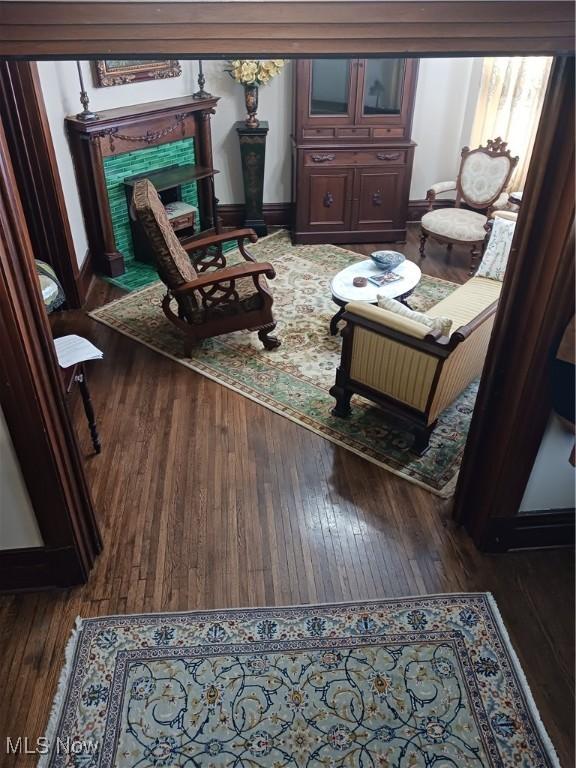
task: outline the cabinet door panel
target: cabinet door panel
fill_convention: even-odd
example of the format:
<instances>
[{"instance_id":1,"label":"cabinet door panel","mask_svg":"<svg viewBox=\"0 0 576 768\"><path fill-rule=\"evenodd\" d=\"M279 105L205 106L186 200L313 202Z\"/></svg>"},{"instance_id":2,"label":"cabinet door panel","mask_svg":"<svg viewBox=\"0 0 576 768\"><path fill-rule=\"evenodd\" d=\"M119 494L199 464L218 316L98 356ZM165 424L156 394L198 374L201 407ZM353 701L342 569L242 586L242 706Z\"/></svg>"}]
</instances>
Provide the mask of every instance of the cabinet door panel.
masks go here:
<instances>
[{"instance_id":1,"label":"cabinet door panel","mask_svg":"<svg viewBox=\"0 0 576 768\"><path fill-rule=\"evenodd\" d=\"M334 127L353 125L356 108L357 94L357 59L310 59L298 61L296 71L296 122L301 131L304 126L308 129L325 127L331 129L330 136L334 137ZM323 134L317 134L318 138L323 138ZM307 138L313 138L308 131Z\"/></svg>"},{"instance_id":2,"label":"cabinet door panel","mask_svg":"<svg viewBox=\"0 0 576 768\"><path fill-rule=\"evenodd\" d=\"M358 169L355 186L355 216L354 226L364 229L395 229L405 227L406 197L406 167L396 167L384 170Z\"/></svg>"},{"instance_id":3,"label":"cabinet door panel","mask_svg":"<svg viewBox=\"0 0 576 768\"><path fill-rule=\"evenodd\" d=\"M395 137L399 128L404 136L410 135L418 65L418 59L362 59L358 61L357 95L355 123L359 125L367 125L396 128Z\"/></svg>"},{"instance_id":4,"label":"cabinet door panel","mask_svg":"<svg viewBox=\"0 0 576 768\"><path fill-rule=\"evenodd\" d=\"M302 222L305 227L312 230L316 229L321 230L328 228L335 231L349 229L351 218L351 207L353 172L349 169L334 169L310 170L306 169L303 178L305 185L308 204L305 210L306 220Z\"/></svg>"}]
</instances>

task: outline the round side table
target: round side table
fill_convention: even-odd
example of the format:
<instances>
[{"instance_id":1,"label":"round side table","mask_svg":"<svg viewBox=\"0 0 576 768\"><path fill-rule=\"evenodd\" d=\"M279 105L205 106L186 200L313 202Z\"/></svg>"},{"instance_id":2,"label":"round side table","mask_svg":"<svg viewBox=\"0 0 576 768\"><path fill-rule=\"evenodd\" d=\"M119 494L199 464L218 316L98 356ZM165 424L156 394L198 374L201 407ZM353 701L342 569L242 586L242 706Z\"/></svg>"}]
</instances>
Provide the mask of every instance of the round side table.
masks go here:
<instances>
[{"instance_id":1,"label":"round side table","mask_svg":"<svg viewBox=\"0 0 576 768\"><path fill-rule=\"evenodd\" d=\"M330 331L332 335L337 335L337 325L343 313L346 304L353 301L360 301L375 305L379 294L405 302L421 279L421 270L415 263L406 260L393 270L403 278L387 285L378 286L368 281L367 286L359 287L353 286L353 278L359 276L368 277L382 274L383 270L370 259L350 265L337 273L331 283L332 300L339 308L330 321Z\"/></svg>"}]
</instances>

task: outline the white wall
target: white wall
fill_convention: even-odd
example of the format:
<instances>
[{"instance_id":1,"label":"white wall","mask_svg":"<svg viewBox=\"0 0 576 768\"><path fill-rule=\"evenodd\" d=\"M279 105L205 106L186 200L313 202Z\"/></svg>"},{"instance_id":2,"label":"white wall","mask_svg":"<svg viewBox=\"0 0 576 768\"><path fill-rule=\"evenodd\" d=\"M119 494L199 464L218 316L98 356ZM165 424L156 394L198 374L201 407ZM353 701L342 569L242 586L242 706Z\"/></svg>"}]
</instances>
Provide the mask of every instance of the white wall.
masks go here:
<instances>
[{"instance_id":1,"label":"white wall","mask_svg":"<svg viewBox=\"0 0 576 768\"><path fill-rule=\"evenodd\" d=\"M456 179L460 158L460 151L469 141L481 76L481 59L465 58L449 59L422 59L420 63L413 124L412 138L417 144L415 155L410 195L410 200L423 200L429 187L436 182Z\"/></svg>"},{"instance_id":2,"label":"white wall","mask_svg":"<svg viewBox=\"0 0 576 768\"><path fill-rule=\"evenodd\" d=\"M414 119L413 137L417 144L410 195L411 199L423 199L429 186L437 181L455 178L458 167L460 150L468 141L479 84L480 59L423 59L420 64ZM71 159L63 124L64 116L80 111L78 78L75 62L38 62L40 78L50 124L78 261L82 263L88 246ZM216 177L216 192L222 204L244 201L238 141L232 124L244 118L243 89L224 72L225 62L208 60L204 66L207 90L221 97L212 125L214 164L221 172ZM270 124L267 147L264 193L265 203L290 201L291 169L290 135L292 122L292 62L287 62L283 72L268 85L259 89L259 116ZM196 89L197 62L181 61L183 72L179 78L102 88L94 87L91 63L82 61L82 69L91 107L94 111L192 94Z\"/></svg>"},{"instance_id":3,"label":"white wall","mask_svg":"<svg viewBox=\"0 0 576 768\"><path fill-rule=\"evenodd\" d=\"M2 409L0 407L0 550L18 548L43 546L43 542L18 461Z\"/></svg>"},{"instance_id":4,"label":"white wall","mask_svg":"<svg viewBox=\"0 0 576 768\"><path fill-rule=\"evenodd\" d=\"M570 509L575 507L575 471L569 462L569 458L574 442L574 434L564 428L557 416L553 414L550 419L543 437L520 508L521 512L562 509Z\"/></svg>"}]
</instances>

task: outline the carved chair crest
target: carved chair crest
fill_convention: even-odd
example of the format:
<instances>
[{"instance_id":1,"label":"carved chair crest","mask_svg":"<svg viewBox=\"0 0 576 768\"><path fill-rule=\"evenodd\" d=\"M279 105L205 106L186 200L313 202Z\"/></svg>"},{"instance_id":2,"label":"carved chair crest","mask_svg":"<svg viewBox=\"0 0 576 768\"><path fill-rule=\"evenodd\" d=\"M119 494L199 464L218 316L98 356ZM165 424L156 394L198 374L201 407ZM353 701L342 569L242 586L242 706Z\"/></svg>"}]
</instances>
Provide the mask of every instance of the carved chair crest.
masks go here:
<instances>
[{"instance_id":1,"label":"carved chair crest","mask_svg":"<svg viewBox=\"0 0 576 768\"><path fill-rule=\"evenodd\" d=\"M469 147L462 148L460 168L457 181L457 190L456 207L459 207L462 201L474 208L485 209L495 202L504 190L520 157L512 157L505 141L499 137L492 140L488 140L486 146L481 146L471 151Z\"/></svg>"}]
</instances>

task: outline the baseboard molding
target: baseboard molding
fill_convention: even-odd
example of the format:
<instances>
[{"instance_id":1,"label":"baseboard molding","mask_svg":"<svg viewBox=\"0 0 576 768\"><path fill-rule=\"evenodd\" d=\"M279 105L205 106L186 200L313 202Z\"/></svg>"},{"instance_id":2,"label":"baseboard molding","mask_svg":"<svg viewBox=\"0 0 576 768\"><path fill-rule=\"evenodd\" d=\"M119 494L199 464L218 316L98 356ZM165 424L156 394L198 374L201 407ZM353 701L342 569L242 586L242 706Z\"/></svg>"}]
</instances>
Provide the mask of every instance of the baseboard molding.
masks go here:
<instances>
[{"instance_id":1,"label":"baseboard molding","mask_svg":"<svg viewBox=\"0 0 576 768\"><path fill-rule=\"evenodd\" d=\"M49 559L46 549L42 547L31 548L0 550L0 592L12 592L16 591L38 589L51 586Z\"/></svg>"},{"instance_id":2,"label":"baseboard molding","mask_svg":"<svg viewBox=\"0 0 576 768\"><path fill-rule=\"evenodd\" d=\"M77 279L77 285L79 296L80 294L81 305L85 304L88 295L94 279L95 275L90 251L87 249L83 263L80 267Z\"/></svg>"},{"instance_id":3,"label":"baseboard molding","mask_svg":"<svg viewBox=\"0 0 576 768\"><path fill-rule=\"evenodd\" d=\"M291 203L267 203L263 205L263 214L266 226L289 227L291 223ZM223 204L218 206L218 212L224 226L227 227L239 228L243 226L244 222L244 204Z\"/></svg>"},{"instance_id":4,"label":"baseboard molding","mask_svg":"<svg viewBox=\"0 0 576 768\"><path fill-rule=\"evenodd\" d=\"M504 552L515 549L553 548L568 547L574 546L575 524L576 513L574 509L564 509L560 510L544 510L521 514L511 518L495 518L490 521L482 550L488 552Z\"/></svg>"},{"instance_id":5,"label":"baseboard molding","mask_svg":"<svg viewBox=\"0 0 576 768\"><path fill-rule=\"evenodd\" d=\"M73 587L87 582L87 574L82 573L78 560L77 554L73 547L68 546L60 548L50 549L43 547L23 548L0 550L0 593Z\"/></svg>"},{"instance_id":6,"label":"baseboard molding","mask_svg":"<svg viewBox=\"0 0 576 768\"><path fill-rule=\"evenodd\" d=\"M410 200L408 206L408 214L407 223L419 223L423 215L430 210L430 201L414 199L416 200ZM432 209L437 209L451 207L454 205L454 201L449 199L444 199L442 200L437 200L432 203Z\"/></svg>"},{"instance_id":7,"label":"baseboard molding","mask_svg":"<svg viewBox=\"0 0 576 768\"><path fill-rule=\"evenodd\" d=\"M292 203L285 203L264 203L263 208L264 220L268 226L290 227ZM217 207L224 227L241 227L244 222L244 204L222 204ZM408 209L408 223L418 223L431 206L428 200L409 200ZM453 206L453 200L436 200L432 205L433 209L449 207Z\"/></svg>"}]
</instances>

